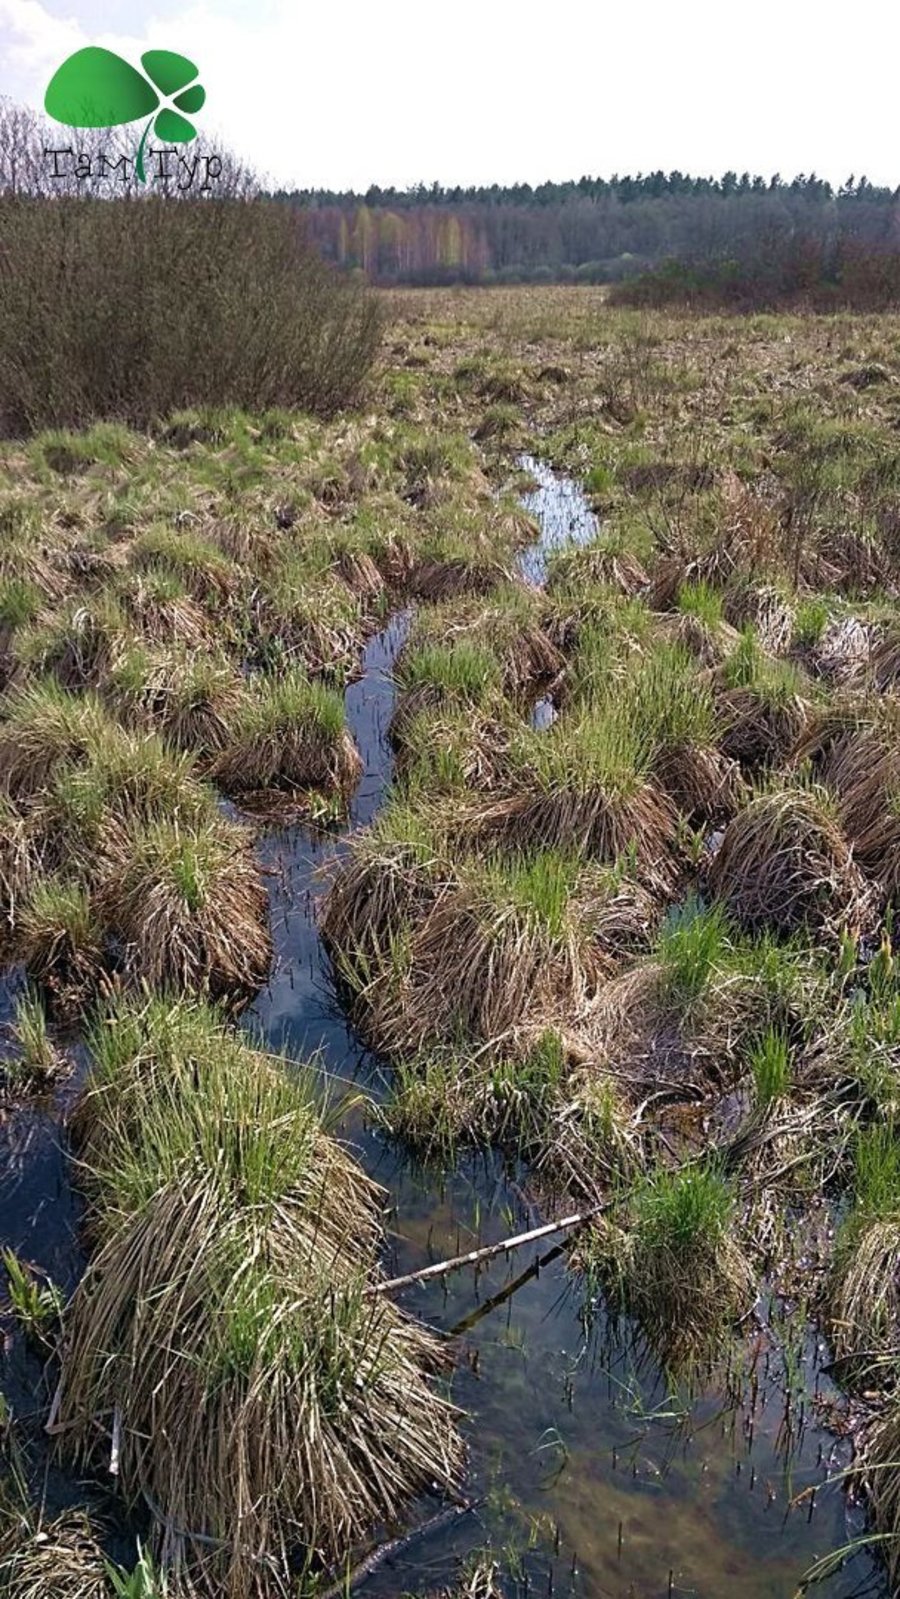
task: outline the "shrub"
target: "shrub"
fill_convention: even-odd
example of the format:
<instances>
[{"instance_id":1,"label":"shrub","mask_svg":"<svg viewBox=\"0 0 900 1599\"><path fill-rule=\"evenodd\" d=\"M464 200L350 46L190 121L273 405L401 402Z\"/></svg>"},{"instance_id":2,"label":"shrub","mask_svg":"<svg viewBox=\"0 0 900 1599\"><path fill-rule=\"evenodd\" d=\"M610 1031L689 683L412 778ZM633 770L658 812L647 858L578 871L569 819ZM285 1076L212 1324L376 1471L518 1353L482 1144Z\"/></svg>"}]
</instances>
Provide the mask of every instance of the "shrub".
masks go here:
<instances>
[{"instance_id":1,"label":"shrub","mask_svg":"<svg viewBox=\"0 0 900 1599\"><path fill-rule=\"evenodd\" d=\"M140 202L60 199L52 201L0 196L0 433L13 437L41 428L80 426L97 417L116 417L141 425L180 407L235 404L251 410L294 405L328 415L353 401L374 356L378 339L378 311L363 292L333 274L306 241L294 212L263 200L172 203L153 197Z\"/></svg>"}]
</instances>

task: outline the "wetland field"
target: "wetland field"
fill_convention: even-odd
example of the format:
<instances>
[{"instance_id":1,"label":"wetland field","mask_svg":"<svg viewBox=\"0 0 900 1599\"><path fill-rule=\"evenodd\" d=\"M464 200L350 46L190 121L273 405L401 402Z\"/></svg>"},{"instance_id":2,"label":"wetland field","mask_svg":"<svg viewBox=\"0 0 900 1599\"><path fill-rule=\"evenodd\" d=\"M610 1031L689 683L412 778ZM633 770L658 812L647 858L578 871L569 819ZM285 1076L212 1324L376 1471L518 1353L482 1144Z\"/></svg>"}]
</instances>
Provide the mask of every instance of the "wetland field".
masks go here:
<instances>
[{"instance_id":1,"label":"wetland field","mask_svg":"<svg viewBox=\"0 0 900 1599\"><path fill-rule=\"evenodd\" d=\"M900 1590L900 347L900 315L711 315L619 308L595 287L380 291L381 349L353 410L182 409L137 429L112 420L0 442L0 1594L15 1599L490 1599L562 1594L591 1599L887 1599ZM502 1240L574 1217L531 1243L490 1253ZM484 1258L434 1275L425 1268L479 1250Z\"/></svg>"}]
</instances>

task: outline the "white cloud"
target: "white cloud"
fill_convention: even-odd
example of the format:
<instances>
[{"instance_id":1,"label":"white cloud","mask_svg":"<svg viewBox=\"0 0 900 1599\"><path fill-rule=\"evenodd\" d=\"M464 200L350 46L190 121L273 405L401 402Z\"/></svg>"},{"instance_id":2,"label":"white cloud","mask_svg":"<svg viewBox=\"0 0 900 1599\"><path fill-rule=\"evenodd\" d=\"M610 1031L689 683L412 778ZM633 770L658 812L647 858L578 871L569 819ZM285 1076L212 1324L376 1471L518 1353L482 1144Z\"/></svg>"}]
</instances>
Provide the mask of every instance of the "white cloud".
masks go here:
<instances>
[{"instance_id":1,"label":"white cloud","mask_svg":"<svg viewBox=\"0 0 900 1599\"><path fill-rule=\"evenodd\" d=\"M62 19L52 16L38 0L0 0L0 38L3 44L2 58L4 65L3 81L0 86L5 93L7 75L24 78L29 89L32 80L40 82L64 56L90 42L75 18Z\"/></svg>"},{"instance_id":2,"label":"white cloud","mask_svg":"<svg viewBox=\"0 0 900 1599\"><path fill-rule=\"evenodd\" d=\"M135 34L94 37L134 59L150 44L182 50L198 62L209 97L201 126L217 128L236 149L283 184L367 187L371 183L512 181L677 167L693 171L815 171L839 181L851 171L881 182L900 179L894 118L893 65L897 25L876 0L856 0L850 38L807 0L759 0L751 11L723 7L720 0L644 0L642 7L590 6L583 0L456 0L452 8L410 0L344 0L340 6L303 6L292 0L229 0L228 10L199 0L176 15L136 19ZM9 39L28 100L39 105L48 67L85 39L76 17L60 23L38 0L0 0L0 39ZM850 57L854 39L865 71Z\"/></svg>"}]
</instances>

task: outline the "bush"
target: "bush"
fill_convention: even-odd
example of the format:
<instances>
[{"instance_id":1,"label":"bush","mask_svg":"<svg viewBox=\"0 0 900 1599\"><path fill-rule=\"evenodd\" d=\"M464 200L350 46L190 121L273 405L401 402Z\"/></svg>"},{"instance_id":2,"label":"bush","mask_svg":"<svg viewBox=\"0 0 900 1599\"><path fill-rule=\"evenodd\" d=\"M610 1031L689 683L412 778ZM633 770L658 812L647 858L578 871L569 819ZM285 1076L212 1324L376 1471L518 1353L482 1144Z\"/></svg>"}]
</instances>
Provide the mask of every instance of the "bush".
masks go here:
<instances>
[{"instance_id":1,"label":"bush","mask_svg":"<svg viewBox=\"0 0 900 1599\"><path fill-rule=\"evenodd\" d=\"M363 291L334 274L305 240L301 222L293 211L264 200L210 200L175 204L168 200L39 199L5 196L0 207L0 433L16 437L36 429L79 426L101 417L116 417L140 426L176 409L211 404L258 410L285 405L329 414L353 402L375 355L378 339L378 309Z\"/></svg>"}]
</instances>

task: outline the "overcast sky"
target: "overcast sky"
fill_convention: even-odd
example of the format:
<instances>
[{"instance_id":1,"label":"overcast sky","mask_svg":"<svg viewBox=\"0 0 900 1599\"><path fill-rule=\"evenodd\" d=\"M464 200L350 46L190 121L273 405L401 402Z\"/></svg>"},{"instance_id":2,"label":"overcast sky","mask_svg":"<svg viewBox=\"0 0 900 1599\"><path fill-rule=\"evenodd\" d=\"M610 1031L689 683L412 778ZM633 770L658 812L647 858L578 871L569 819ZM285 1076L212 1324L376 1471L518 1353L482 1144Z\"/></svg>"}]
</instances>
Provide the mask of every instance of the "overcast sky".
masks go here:
<instances>
[{"instance_id":1,"label":"overcast sky","mask_svg":"<svg viewBox=\"0 0 900 1599\"><path fill-rule=\"evenodd\" d=\"M214 131L274 181L285 186L365 189L370 184L513 182L677 168L695 173L813 171L838 183L850 174L893 185L900 183L897 7L867 0L839 9L802 0L762 0L739 6L724 0L623 0L606 7L593 0L452 0L329 0L310 6L296 0L151 0L142 6L135 0L0 0L0 92L39 108L48 79L64 56L84 44L107 44L136 63L147 47L175 49L197 61L208 98L197 126Z\"/></svg>"}]
</instances>

